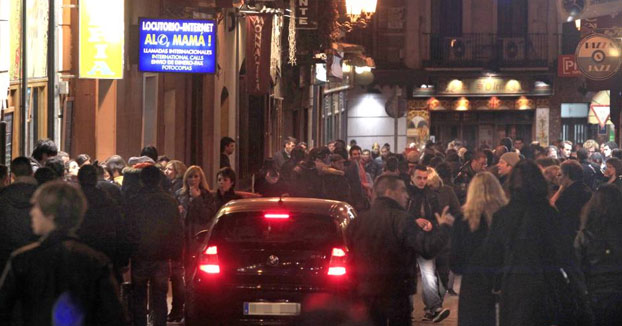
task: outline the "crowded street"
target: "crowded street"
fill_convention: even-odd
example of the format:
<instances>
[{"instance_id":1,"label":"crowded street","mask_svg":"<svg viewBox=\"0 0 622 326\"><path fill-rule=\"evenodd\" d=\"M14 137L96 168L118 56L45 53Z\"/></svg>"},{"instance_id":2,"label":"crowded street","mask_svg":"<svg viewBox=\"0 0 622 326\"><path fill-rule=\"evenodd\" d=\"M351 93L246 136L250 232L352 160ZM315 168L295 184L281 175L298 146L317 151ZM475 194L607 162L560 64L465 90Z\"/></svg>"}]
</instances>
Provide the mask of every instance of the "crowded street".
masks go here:
<instances>
[{"instance_id":1,"label":"crowded street","mask_svg":"<svg viewBox=\"0 0 622 326\"><path fill-rule=\"evenodd\" d=\"M0 326L228 326L232 325L353 326L622 326L622 0L0 0Z\"/></svg>"}]
</instances>

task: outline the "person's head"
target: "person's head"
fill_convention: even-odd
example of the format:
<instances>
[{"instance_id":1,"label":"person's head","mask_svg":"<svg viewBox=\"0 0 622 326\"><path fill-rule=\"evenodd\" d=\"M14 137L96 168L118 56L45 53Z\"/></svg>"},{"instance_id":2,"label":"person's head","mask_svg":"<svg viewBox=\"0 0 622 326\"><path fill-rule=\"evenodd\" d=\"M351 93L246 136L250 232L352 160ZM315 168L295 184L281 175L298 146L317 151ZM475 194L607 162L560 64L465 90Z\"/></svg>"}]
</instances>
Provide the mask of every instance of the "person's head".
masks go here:
<instances>
[{"instance_id":1,"label":"person's head","mask_svg":"<svg viewBox=\"0 0 622 326\"><path fill-rule=\"evenodd\" d=\"M577 159L581 162L583 162L587 160L589 156L589 152L584 148L581 148L577 150Z\"/></svg>"},{"instance_id":2,"label":"person's head","mask_svg":"<svg viewBox=\"0 0 622 326\"><path fill-rule=\"evenodd\" d=\"M65 164L70 160L70 158L69 154L63 151L58 151L58 154L56 156L62 159Z\"/></svg>"},{"instance_id":3,"label":"person's head","mask_svg":"<svg viewBox=\"0 0 622 326\"><path fill-rule=\"evenodd\" d=\"M452 168L450 164L446 162L442 162L435 167L435 169L437 173L445 183L446 182L451 181L452 177Z\"/></svg>"},{"instance_id":4,"label":"person's head","mask_svg":"<svg viewBox=\"0 0 622 326\"><path fill-rule=\"evenodd\" d=\"M547 157L554 159L558 159L560 156L558 152L559 150L557 146L554 146L552 145L547 147Z\"/></svg>"},{"instance_id":5,"label":"person's head","mask_svg":"<svg viewBox=\"0 0 622 326\"><path fill-rule=\"evenodd\" d=\"M590 157L591 162L595 163L599 165L601 165L602 164L604 159L603 155L599 152L595 152L591 154Z\"/></svg>"},{"instance_id":6,"label":"person's head","mask_svg":"<svg viewBox=\"0 0 622 326\"><path fill-rule=\"evenodd\" d=\"M183 194L188 193L190 188L196 188L204 190L209 192L210 189L207 183L204 172L201 167L196 165L192 165L186 169L183 175L183 186L181 192Z\"/></svg>"},{"instance_id":7,"label":"person's head","mask_svg":"<svg viewBox=\"0 0 622 326\"><path fill-rule=\"evenodd\" d=\"M606 168L604 172L604 176L609 178L621 176L622 174L622 160L615 158L611 157L613 158L609 158L606 162Z\"/></svg>"},{"instance_id":8,"label":"person's head","mask_svg":"<svg viewBox=\"0 0 622 326\"><path fill-rule=\"evenodd\" d=\"M568 185L575 182L583 180L583 168L579 162L575 160L566 160L560 165L562 176L561 180L562 184Z\"/></svg>"},{"instance_id":9,"label":"person's head","mask_svg":"<svg viewBox=\"0 0 622 326\"><path fill-rule=\"evenodd\" d=\"M52 230L58 230L62 232L70 232L76 230L80 225L87 208L86 200L81 190L77 187L71 184L60 181L54 181L45 184L38 188L31 200L33 206L30 211L33 233L41 236L49 234Z\"/></svg>"},{"instance_id":10,"label":"person's head","mask_svg":"<svg viewBox=\"0 0 622 326\"><path fill-rule=\"evenodd\" d=\"M357 161L361 159L362 150L361 149L358 145L352 145L349 151L350 157L352 160L356 160Z\"/></svg>"},{"instance_id":11,"label":"person's head","mask_svg":"<svg viewBox=\"0 0 622 326\"><path fill-rule=\"evenodd\" d=\"M42 139L37 141L32 152L31 156L41 163L43 164L48 158L56 156L58 153L58 148L53 140L47 139Z\"/></svg>"},{"instance_id":12,"label":"person's head","mask_svg":"<svg viewBox=\"0 0 622 326\"><path fill-rule=\"evenodd\" d=\"M573 147L573 143L569 141L564 141L561 143L562 149L562 156L566 158L569 158L571 155Z\"/></svg>"},{"instance_id":13,"label":"person's head","mask_svg":"<svg viewBox=\"0 0 622 326\"><path fill-rule=\"evenodd\" d=\"M429 172L426 166L422 165L418 165L412 170L411 177L411 181L414 186L420 189L424 189L427 183L429 175Z\"/></svg>"},{"instance_id":14,"label":"person's head","mask_svg":"<svg viewBox=\"0 0 622 326\"><path fill-rule=\"evenodd\" d=\"M295 148L296 144L296 139L291 137L288 137L284 142L283 146L285 151L288 153L292 153L290 152Z\"/></svg>"},{"instance_id":15,"label":"person's head","mask_svg":"<svg viewBox=\"0 0 622 326\"><path fill-rule=\"evenodd\" d=\"M380 150L380 154L384 159L388 158L388 157L391 153L390 146L389 144L384 144Z\"/></svg>"},{"instance_id":16,"label":"person's head","mask_svg":"<svg viewBox=\"0 0 622 326\"><path fill-rule=\"evenodd\" d=\"M609 141L601 145L601 153L605 156L603 157L608 158L612 156L612 150L618 148L618 147L616 143L612 141Z\"/></svg>"},{"instance_id":17,"label":"person's head","mask_svg":"<svg viewBox=\"0 0 622 326\"><path fill-rule=\"evenodd\" d=\"M514 167L509 180L509 188L512 200L516 199L523 201L535 201L546 200L548 192L547 185L542 173L538 166L532 160L522 160Z\"/></svg>"},{"instance_id":18,"label":"person's head","mask_svg":"<svg viewBox=\"0 0 622 326\"><path fill-rule=\"evenodd\" d=\"M366 163L367 162L368 162L372 159L371 155L371 151L367 149L366 149L361 152L361 160Z\"/></svg>"},{"instance_id":19,"label":"person's head","mask_svg":"<svg viewBox=\"0 0 622 326\"><path fill-rule=\"evenodd\" d=\"M59 178L57 174L51 168L47 167L40 167L34 174L34 178L37 180L37 184L40 186L48 182L53 181Z\"/></svg>"},{"instance_id":20,"label":"person's head","mask_svg":"<svg viewBox=\"0 0 622 326\"><path fill-rule=\"evenodd\" d=\"M218 171L217 176L217 180L219 191L222 193L235 189L235 185L237 178L235 171L229 167L225 167Z\"/></svg>"},{"instance_id":21,"label":"person's head","mask_svg":"<svg viewBox=\"0 0 622 326\"><path fill-rule=\"evenodd\" d=\"M380 153L380 146L376 141L372 146L371 150L372 154L378 156Z\"/></svg>"},{"instance_id":22,"label":"person's head","mask_svg":"<svg viewBox=\"0 0 622 326\"><path fill-rule=\"evenodd\" d=\"M123 170L127 165L125 161L121 156L117 155L114 155L110 157L105 161L105 164L111 173L111 177L114 178L118 176L121 176Z\"/></svg>"},{"instance_id":23,"label":"person's head","mask_svg":"<svg viewBox=\"0 0 622 326\"><path fill-rule=\"evenodd\" d=\"M583 148L585 148L590 154L599 151L599 145L596 141L592 139L587 139L583 144Z\"/></svg>"},{"instance_id":24,"label":"person's head","mask_svg":"<svg viewBox=\"0 0 622 326\"><path fill-rule=\"evenodd\" d=\"M610 184L606 184L599 187L588 202L582 214L582 228L593 230L598 232L607 228L614 228L618 229L622 223L622 219L619 218L619 215L622 210L622 194L620 190L616 185Z\"/></svg>"},{"instance_id":25,"label":"person's head","mask_svg":"<svg viewBox=\"0 0 622 326\"><path fill-rule=\"evenodd\" d=\"M97 174L97 170L95 166L86 164L88 165L81 166L77 175L79 183L83 188L86 187L96 187L98 178Z\"/></svg>"},{"instance_id":26,"label":"person's head","mask_svg":"<svg viewBox=\"0 0 622 326\"><path fill-rule=\"evenodd\" d=\"M441 178L437 173L435 169L431 167L427 167L428 176L427 180L426 185L427 186L434 190L438 190L439 188L443 186L443 182Z\"/></svg>"},{"instance_id":27,"label":"person's head","mask_svg":"<svg viewBox=\"0 0 622 326\"><path fill-rule=\"evenodd\" d=\"M48 159L47 159L45 163L45 167L49 167L50 168L56 173L57 177L62 178L64 177L65 173L65 166L61 158L56 157L52 157Z\"/></svg>"},{"instance_id":28,"label":"person's head","mask_svg":"<svg viewBox=\"0 0 622 326\"><path fill-rule=\"evenodd\" d=\"M484 152L479 151L475 153L474 153L471 159L471 161L470 165L474 172L478 172L483 171L486 169L487 165L487 157Z\"/></svg>"},{"instance_id":29,"label":"person's head","mask_svg":"<svg viewBox=\"0 0 622 326\"><path fill-rule=\"evenodd\" d=\"M327 145L328 148L331 153L333 153L335 149L335 141L330 141Z\"/></svg>"},{"instance_id":30,"label":"person's head","mask_svg":"<svg viewBox=\"0 0 622 326\"><path fill-rule=\"evenodd\" d=\"M389 173L396 174L394 175L399 175L399 161L396 157L392 156L391 156L389 157L388 157L384 166L384 172Z\"/></svg>"},{"instance_id":31,"label":"person's head","mask_svg":"<svg viewBox=\"0 0 622 326\"><path fill-rule=\"evenodd\" d=\"M32 167L30 161L27 157L21 156L12 160L10 166L10 171L14 178L32 176L33 172Z\"/></svg>"},{"instance_id":32,"label":"person's head","mask_svg":"<svg viewBox=\"0 0 622 326\"><path fill-rule=\"evenodd\" d=\"M81 167L86 164L92 164L91 157L87 154L81 154L77 156L75 160L79 167Z\"/></svg>"},{"instance_id":33,"label":"person's head","mask_svg":"<svg viewBox=\"0 0 622 326\"><path fill-rule=\"evenodd\" d=\"M374 198L386 197L394 200L404 208L406 208L408 201L408 195L404 181L397 176L393 175L380 175L375 181L373 186Z\"/></svg>"},{"instance_id":34,"label":"person's head","mask_svg":"<svg viewBox=\"0 0 622 326\"><path fill-rule=\"evenodd\" d=\"M161 172L157 167L153 165L149 165L141 169L139 177L141 182L144 187L149 188L156 188L160 187L162 179Z\"/></svg>"},{"instance_id":35,"label":"person's head","mask_svg":"<svg viewBox=\"0 0 622 326\"><path fill-rule=\"evenodd\" d=\"M234 153L235 149L235 140L230 137L222 137L220 143L220 149L221 153L223 153L227 155L230 155Z\"/></svg>"},{"instance_id":36,"label":"person's head","mask_svg":"<svg viewBox=\"0 0 622 326\"><path fill-rule=\"evenodd\" d=\"M186 167L184 163L178 160L170 160L166 165L164 173L170 181L178 178L180 179L183 178L184 174L186 170Z\"/></svg>"},{"instance_id":37,"label":"person's head","mask_svg":"<svg viewBox=\"0 0 622 326\"><path fill-rule=\"evenodd\" d=\"M513 167L520 161L520 157L514 152L509 152L504 154L500 157L498 165L497 164L498 168L499 175L504 176L509 175L511 172Z\"/></svg>"},{"instance_id":38,"label":"person's head","mask_svg":"<svg viewBox=\"0 0 622 326\"><path fill-rule=\"evenodd\" d=\"M558 165L553 165L547 167L543 169L543 175L547 184L548 185L554 188L560 186L561 184L561 180L562 176L561 167Z\"/></svg>"},{"instance_id":39,"label":"person's head","mask_svg":"<svg viewBox=\"0 0 622 326\"><path fill-rule=\"evenodd\" d=\"M71 176L77 176L80 166L77 161L73 160L71 160L66 163L65 168L66 172Z\"/></svg>"},{"instance_id":40,"label":"person's head","mask_svg":"<svg viewBox=\"0 0 622 326\"><path fill-rule=\"evenodd\" d=\"M622 159L622 149L618 148L614 149L613 148L611 156L619 159Z\"/></svg>"},{"instance_id":41,"label":"person's head","mask_svg":"<svg viewBox=\"0 0 622 326\"><path fill-rule=\"evenodd\" d=\"M1 188L10 184L10 176L8 167L2 164L0 164L0 188Z\"/></svg>"},{"instance_id":42,"label":"person's head","mask_svg":"<svg viewBox=\"0 0 622 326\"><path fill-rule=\"evenodd\" d=\"M519 150L520 151L524 145L524 142L522 138L518 137L514 140L514 148Z\"/></svg>"},{"instance_id":43,"label":"person's head","mask_svg":"<svg viewBox=\"0 0 622 326\"><path fill-rule=\"evenodd\" d=\"M343 171L345 170L344 164L346 160L340 155L336 154L332 154L329 156L330 160L331 167L338 170Z\"/></svg>"},{"instance_id":44,"label":"person's head","mask_svg":"<svg viewBox=\"0 0 622 326\"><path fill-rule=\"evenodd\" d=\"M158 152L156 147L152 145L147 145L149 146L145 146L141 151L140 157L141 156L146 156L152 159L154 163L155 162L156 162L158 158Z\"/></svg>"},{"instance_id":45,"label":"person's head","mask_svg":"<svg viewBox=\"0 0 622 326\"><path fill-rule=\"evenodd\" d=\"M166 166L171 160L168 156L164 155L160 155L157 160L156 162L160 167L163 171L164 170Z\"/></svg>"},{"instance_id":46,"label":"person's head","mask_svg":"<svg viewBox=\"0 0 622 326\"><path fill-rule=\"evenodd\" d=\"M292 160L295 162L299 162L305 159L305 155L306 155L305 151L301 148L300 147L296 147L291 150L290 155L291 160Z\"/></svg>"},{"instance_id":47,"label":"person's head","mask_svg":"<svg viewBox=\"0 0 622 326\"><path fill-rule=\"evenodd\" d=\"M480 172L475 175L469 184L468 188L466 201L463 207L464 218L468 223L471 231L479 230L482 214L490 228L491 227L493 214L500 208L508 203L508 201L502 188L497 178L492 174L488 172Z\"/></svg>"},{"instance_id":48,"label":"person's head","mask_svg":"<svg viewBox=\"0 0 622 326\"><path fill-rule=\"evenodd\" d=\"M508 150L508 151L512 151L513 149L513 142L511 138L509 137L505 137L500 140L499 145L501 145L505 146Z\"/></svg>"}]
</instances>

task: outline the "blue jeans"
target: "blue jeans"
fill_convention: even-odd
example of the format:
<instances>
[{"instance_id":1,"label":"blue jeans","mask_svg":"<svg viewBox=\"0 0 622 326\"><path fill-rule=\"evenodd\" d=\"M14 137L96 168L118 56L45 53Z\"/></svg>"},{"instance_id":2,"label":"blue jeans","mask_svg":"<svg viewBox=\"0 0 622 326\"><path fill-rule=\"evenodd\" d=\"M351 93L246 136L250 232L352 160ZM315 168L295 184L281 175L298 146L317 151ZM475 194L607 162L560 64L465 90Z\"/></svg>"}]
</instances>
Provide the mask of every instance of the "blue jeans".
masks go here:
<instances>
[{"instance_id":1,"label":"blue jeans","mask_svg":"<svg viewBox=\"0 0 622 326\"><path fill-rule=\"evenodd\" d=\"M439 279L436 269L435 259L428 260L418 256L417 258L417 262L420 268L422 284L422 295L425 313L432 313L437 311L442 308L445 290Z\"/></svg>"},{"instance_id":2,"label":"blue jeans","mask_svg":"<svg viewBox=\"0 0 622 326\"><path fill-rule=\"evenodd\" d=\"M161 261L148 261L132 260L131 271L131 276L133 285L132 300L132 309L134 326L147 326L147 291L149 286L150 304L153 306L149 307L153 314L153 326L166 326L167 312L167 305L166 298L168 289L169 269L169 263L167 260Z\"/></svg>"}]
</instances>

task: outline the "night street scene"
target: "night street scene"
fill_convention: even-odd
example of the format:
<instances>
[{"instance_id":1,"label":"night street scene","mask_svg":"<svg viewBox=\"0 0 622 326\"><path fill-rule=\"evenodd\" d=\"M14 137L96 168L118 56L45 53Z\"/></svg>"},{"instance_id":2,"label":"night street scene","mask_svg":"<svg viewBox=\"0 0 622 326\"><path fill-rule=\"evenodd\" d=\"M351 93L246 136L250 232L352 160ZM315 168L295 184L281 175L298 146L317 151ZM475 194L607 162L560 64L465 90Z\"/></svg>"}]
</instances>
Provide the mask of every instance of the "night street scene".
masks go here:
<instances>
[{"instance_id":1,"label":"night street scene","mask_svg":"<svg viewBox=\"0 0 622 326\"><path fill-rule=\"evenodd\" d=\"M622 0L0 0L0 326L227 326L231 325L356 326L622 326Z\"/></svg>"}]
</instances>

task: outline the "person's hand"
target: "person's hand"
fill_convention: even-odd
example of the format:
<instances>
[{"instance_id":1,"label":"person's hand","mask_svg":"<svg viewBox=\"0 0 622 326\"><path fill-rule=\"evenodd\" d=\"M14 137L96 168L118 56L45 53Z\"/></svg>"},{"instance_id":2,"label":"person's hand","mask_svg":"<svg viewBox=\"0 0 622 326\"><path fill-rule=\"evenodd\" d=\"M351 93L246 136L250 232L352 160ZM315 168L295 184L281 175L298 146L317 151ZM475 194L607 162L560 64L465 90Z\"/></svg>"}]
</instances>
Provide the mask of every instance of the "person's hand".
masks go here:
<instances>
[{"instance_id":1,"label":"person's hand","mask_svg":"<svg viewBox=\"0 0 622 326\"><path fill-rule=\"evenodd\" d=\"M440 216L438 213L435 213L435 216L439 224L439 225L446 224L450 226L452 226L455 220L455 218L448 212L449 208L449 206L445 206Z\"/></svg>"},{"instance_id":2,"label":"person's hand","mask_svg":"<svg viewBox=\"0 0 622 326\"><path fill-rule=\"evenodd\" d=\"M433 226L431 222L430 223L427 219L421 218L419 218L415 220L415 221L420 228L424 230L422 231L428 232L432 230Z\"/></svg>"},{"instance_id":3,"label":"person's hand","mask_svg":"<svg viewBox=\"0 0 622 326\"><path fill-rule=\"evenodd\" d=\"M201 194L201 192L199 188L197 187L191 187L190 189L190 193L191 197L196 198L200 196Z\"/></svg>"}]
</instances>

